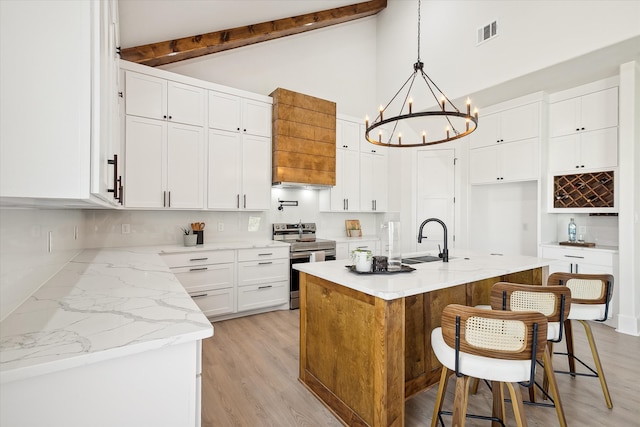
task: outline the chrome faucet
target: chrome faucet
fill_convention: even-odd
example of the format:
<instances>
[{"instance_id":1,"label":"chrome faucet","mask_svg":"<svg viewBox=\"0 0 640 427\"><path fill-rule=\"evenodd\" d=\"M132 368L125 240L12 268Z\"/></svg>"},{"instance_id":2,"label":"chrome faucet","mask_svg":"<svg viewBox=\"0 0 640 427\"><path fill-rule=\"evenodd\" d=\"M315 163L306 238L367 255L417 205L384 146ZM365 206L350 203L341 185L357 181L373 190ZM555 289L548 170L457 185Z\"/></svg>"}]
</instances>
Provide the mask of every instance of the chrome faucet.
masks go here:
<instances>
[{"instance_id":1,"label":"chrome faucet","mask_svg":"<svg viewBox=\"0 0 640 427\"><path fill-rule=\"evenodd\" d=\"M444 233L444 249L439 253L439 257L442 258L443 262L449 262L448 255L448 242L447 244L448 237L447 228L443 221L439 219L435 218L430 218L424 221L423 221L419 228L418 239L418 243L422 243L422 238L428 236L423 236L423 229L426 224L433 221L439 223L443 227Z\"/></svg>"}]
</instances>

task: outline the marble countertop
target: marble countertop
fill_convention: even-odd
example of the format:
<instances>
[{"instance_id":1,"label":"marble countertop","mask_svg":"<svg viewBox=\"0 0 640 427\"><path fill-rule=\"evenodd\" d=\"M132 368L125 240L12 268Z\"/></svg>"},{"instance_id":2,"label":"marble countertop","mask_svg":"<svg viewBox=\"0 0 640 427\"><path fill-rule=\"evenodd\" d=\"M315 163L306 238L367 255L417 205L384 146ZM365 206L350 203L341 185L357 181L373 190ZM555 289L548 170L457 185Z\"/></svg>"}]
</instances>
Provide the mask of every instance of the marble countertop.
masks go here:
<instances>
[{"instance_id":1,"label":"marble countertop","mask_svg":"<svg viewBox=\"0 0 640 427\"><path fill-rule=\"evenodd\" d=\"M451 251L449 263L437 262L429 262L410 265L417 270L411 272L390 274L362 274L349 271L345 266L349 264L348 260L329 261L320 263L308 263L294 264L295 269L376 297L386 300L391 300L419 294L484 279L524 270L547 266L554 261L528 256L490 255Z\"/></svg>"},{"instance_id":2,"label":"marble countertop","mask_svg":"<svg viewBox=\"0 0 640 427\"><path fill-rule=\"evenodd\" d=\"M179 246L148 248L87 249L80 253L13 312L0 323L0 383L14 381L105 360L134 354L167 346L206 338L213 334L213 327L160 257L158 252L182 251L192 249ZM217 245L204 245L192 250L214 249Z\"/></svg>"}]
</instances>

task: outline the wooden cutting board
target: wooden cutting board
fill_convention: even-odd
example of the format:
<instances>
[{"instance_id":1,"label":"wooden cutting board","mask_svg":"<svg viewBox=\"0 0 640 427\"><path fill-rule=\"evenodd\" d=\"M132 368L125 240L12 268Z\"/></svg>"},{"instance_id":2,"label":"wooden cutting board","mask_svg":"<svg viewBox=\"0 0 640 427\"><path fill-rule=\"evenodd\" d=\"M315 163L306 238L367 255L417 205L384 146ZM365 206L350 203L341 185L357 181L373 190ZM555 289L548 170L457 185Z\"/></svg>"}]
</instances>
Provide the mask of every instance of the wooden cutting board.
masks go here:
<instances>
[{"instance_id":1,"label":"wooden cutting board","mask_svg":"<svg viewBox=\"0 0 640 427\"><path fill-rule=\"evenodd\" d=\"M362 236L362 232L359 220L345 220L346 230L348 238L349 237L360 237Z\"/></svg>"},{"instance_id":2,"label":"wooden cutting board","mask_svg":"<svg viewBox=\"0 0 640 427\"><path fill-rule=\"evenodd\" d=\"M559 242L559 245L565 246L582 247L596 247L595 243L591 242L573 242L565 241L563 242Z\"/></svg>"}]
</instances>

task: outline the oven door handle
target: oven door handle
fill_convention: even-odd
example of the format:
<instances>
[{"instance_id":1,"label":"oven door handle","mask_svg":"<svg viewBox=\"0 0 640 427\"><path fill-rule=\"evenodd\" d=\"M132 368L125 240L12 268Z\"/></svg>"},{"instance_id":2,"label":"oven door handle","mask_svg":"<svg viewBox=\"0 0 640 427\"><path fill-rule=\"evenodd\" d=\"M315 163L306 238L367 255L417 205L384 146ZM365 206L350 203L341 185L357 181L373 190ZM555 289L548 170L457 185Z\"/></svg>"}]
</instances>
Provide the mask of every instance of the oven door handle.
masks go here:
<instances>
[{"instance_id":1,"label":"oven door handle","mask_svg":"<svg viewBox=\"0 0 640 427\"><path fill-rule=\"evenodd\" d=\"M319 252L323 251L323 250L319 250L317 251L307 251L295 252L291 253L290 258L293 259L299 259L310 258L311 254L314 252ZM336 254L335 250L325 250L324 251L326 256L329 257L335 256Z\"/></svg>"}]
</instances>

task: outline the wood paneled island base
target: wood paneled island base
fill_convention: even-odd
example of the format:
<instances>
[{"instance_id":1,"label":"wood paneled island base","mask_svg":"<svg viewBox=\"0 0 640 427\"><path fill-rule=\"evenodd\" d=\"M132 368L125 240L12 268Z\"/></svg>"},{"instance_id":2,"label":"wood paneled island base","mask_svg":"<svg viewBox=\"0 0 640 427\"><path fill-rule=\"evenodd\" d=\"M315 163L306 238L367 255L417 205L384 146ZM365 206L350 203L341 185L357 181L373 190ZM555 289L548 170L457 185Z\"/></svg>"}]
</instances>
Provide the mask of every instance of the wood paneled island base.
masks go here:
<instances>
[{"instance_id":1,"label":"wood paneled island base","mask_svg":"<svg viewBox=\"0 0 640 427\"><path fill-rule=\"evenodd\" d=\"M404 426L404 400L440 381L441 366L431 349L430 332L440 325L442 309L452 303L471 305L488 304L491 285L501 281L541 285L547 274L548 267L539 267L409 296L392 299L383 299L321 278L309 273L300 273L300 380L347 426Z\"/></svg>"}]
</instances>

